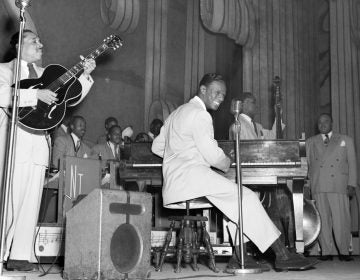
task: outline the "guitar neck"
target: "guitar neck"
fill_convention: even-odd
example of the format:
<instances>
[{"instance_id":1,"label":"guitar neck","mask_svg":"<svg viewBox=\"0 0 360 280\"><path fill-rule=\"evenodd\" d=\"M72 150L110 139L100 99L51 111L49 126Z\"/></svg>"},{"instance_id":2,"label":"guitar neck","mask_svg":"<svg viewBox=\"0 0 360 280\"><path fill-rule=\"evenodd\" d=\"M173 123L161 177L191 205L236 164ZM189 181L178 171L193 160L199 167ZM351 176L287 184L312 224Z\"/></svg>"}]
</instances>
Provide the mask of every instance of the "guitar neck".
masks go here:
<instances>
[{"instance_id":1,"label":"guitar neck","mask_svg":"<svg viewBox=\"0 0 360 280\"><path fill-rule=\"evenodd\" d=\"M57 79L59 80L61 84L65 84L71 79L74 77L76 77L83 69L85 64L84 61L86 59L95 59L103 53L109 48L107 44L105 43L103 43L96 49L88 55L87 55L85 59L81 61L76 64L61 76Z\"/></svg>"}]
</instances>

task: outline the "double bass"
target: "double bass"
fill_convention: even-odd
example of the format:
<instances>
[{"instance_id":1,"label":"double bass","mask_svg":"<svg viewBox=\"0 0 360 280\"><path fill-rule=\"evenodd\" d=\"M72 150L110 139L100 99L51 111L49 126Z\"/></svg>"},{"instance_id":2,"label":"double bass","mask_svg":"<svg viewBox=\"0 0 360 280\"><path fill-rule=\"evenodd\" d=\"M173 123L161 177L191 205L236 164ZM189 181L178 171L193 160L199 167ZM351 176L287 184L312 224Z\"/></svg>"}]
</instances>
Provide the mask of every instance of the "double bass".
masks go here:
<instances>
[{"instance_id":1,"label":"double bass","mask_svg":"<svg viewBox=\"0 0 360 280\"><path fill-rule=\"evenodd\" d=\"M320 232L321 226L321 221L319 212L315 205L315 200L305 199L304 197L303 212L303 234L304 244L305 248L310 247L316 240ZM281 114L282 112L281 101L280 80L280 76L275 76L273 82L273 86L275 109L275 113L276 139L283 139L282 126L282 118ZM287 199L287 195L282 188L276 188L276 197L279 208L288 207L284 204L288 203ZM294 232L293 217L288 220L287 228L285 225L285 229L288 239L291 239L290 235L294 236ZM292 219L292 222L289 220Z\"/></svg>"}]
</instances>

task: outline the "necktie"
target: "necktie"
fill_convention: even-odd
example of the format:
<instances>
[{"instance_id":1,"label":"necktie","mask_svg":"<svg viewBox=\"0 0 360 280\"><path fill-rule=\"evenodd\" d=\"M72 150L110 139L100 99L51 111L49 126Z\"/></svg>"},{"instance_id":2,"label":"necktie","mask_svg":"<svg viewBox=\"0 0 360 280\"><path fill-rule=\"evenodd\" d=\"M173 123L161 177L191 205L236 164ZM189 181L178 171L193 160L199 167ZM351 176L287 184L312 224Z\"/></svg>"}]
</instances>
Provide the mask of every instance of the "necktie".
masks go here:
<instances>
[{"instance_id":1,"label":"necktie","mask_svg":"<svg viewBox=\"0 0 360 280\"><path fill-rule=\"evenodd\" d=\"M330 140L328 134L325 134L324 143L325 147L326 146L328 145Z\"/></svg>"},{"instance_id":2,"label":"necktie","mask_svg":"<svg viewBox=\"0 0 360 280\"><path fill-rule=\"evenodd\" d=\"M81 141L79 140L77 140L77 142L75 146L75 152L77 153L79 150L81 145Z\"/></svg>"},{"instance_id":3,"label":"necktie","mask_svg":"<svg viewBox=\"0 0 360 280\"><path fill-rule=\"evenodd\" d=\"M28 78L31 79L39 78L38 77L38 76L32 63L28 63L27 66L28 66L29 74Z\"/></svg>"},{"instance_id":4,"label":"necktie","mask_svg":"<svg viewBox=\"0 0 360 280\"><path fill-rule=\"evenodd\" d=\"M120 160L120 150L119 145L115 145L115 158L116 160Z\"/></svg>"},{"instance_id":5,"label":"necktie","mask_svg":"<svg viewBox=\"0 0 360 280\"><path fill-rule=\"evenodd\" d=\"M252 123L256 134L258 137L258 133L257 129L256 124L252 119Z\"/></svg>"}]
</instances>

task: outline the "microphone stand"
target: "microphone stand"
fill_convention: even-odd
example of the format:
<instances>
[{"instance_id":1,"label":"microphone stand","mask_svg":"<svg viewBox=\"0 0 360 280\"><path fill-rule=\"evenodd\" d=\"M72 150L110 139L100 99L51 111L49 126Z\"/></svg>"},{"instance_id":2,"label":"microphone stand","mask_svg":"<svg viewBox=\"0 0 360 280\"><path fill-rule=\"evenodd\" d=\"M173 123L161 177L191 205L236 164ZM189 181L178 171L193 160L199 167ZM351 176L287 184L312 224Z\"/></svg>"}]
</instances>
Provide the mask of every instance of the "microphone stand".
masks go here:
<instances>
[{"instance_id":1,"label":"microphone stand","mask_svg":"<svg viewBox=\"0 0 360 280\"><path fill-rule=\"evenodd\" d=\"M20 9L20 26L19 31L17 55L14 81L15 87L14 87L12 103L12 110L10 126L10 132L7 139L7 153L5 165L4 180L5 184L3 188L1 188L0 201L1 205L0 226L1 232L0 255L0 280L16 279L17 280L26 280L25 276L3 275L3 270L5 250L6 234L6 226L8 211L10 189L11 189L13 181L13 175L15 159L16 136L18 119L19 89L19 82L21 78L21 59L23 32L25 25L25 9L29 4L30 0L17 0L16 4Z\"/></svg>"},{"instance_id":2,"label":"microphone stand","mask_svg":"<svg viewBox=\"0 0 360 280\"><path fill-rule=\"evenodd\" d=\"M231 103L231 112L234 116L235 120L233 126L234 124L236 139L235 143L236 163L236 171L238 191L238 226L239 228L238 232L238 236L240 245L240 268L227 268L226 271L227 273L231 273L235 275L246 274L251 274L260 273L263 271L259 268L245 268L244 255L244 246L243 223L243 214L242 201L243 197L242 180L241 160L240 153L240 139L241 125L239 120L239 116L242 110L242 102L237 99L233 99ZM236 253L236 238L235 236L234 245L234 250L236 255L238 256Z\"/></svg>"}]
</instances>

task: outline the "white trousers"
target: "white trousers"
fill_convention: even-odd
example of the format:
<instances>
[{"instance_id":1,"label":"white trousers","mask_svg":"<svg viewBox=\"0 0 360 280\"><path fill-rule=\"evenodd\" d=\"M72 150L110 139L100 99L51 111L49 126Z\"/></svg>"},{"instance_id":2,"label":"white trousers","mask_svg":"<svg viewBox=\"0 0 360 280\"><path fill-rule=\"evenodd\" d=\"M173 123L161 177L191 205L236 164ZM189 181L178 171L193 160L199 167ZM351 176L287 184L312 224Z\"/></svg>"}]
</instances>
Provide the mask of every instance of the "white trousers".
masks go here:
<instances>
[{"instance_id":1,"label":"white trousers","mask_svg":"<svg viewBox=\"0 0 360 280\"><path fill-rule=\"evenodd\" d=\"M257 246L261 252L265 252L281 234L280 232L273 223L264 209L257 195L252 191L246 187L243 187L243 230L246 237L252 241ZM221 193L206 195L206 198L228 217L231 221L228 225L232 240L239 240L236 236L236 225L238 222L239 215L238 208L238 202L237 185L229 181L227 182L233 186L228 186L224 187L224 193Z\"/></svg>"},{"instance_id":2,"label":"white trousers","mask_svg":"<svg viewBox=\"0 0 360 280\"><path fill-rule=\"evenodd\" d=\"M10 248L11 248L10 259L19 260L26 260L30 262L37 262L34 253L35 232L38 219L38 215L41 201L45 174L45 166L39 165L32 163L25 162L23 163L15 163L13 182L13 187L11 188L6 227L6 249L4 257L5 261L8 257Z\"/></svg>"}]
</instances>

